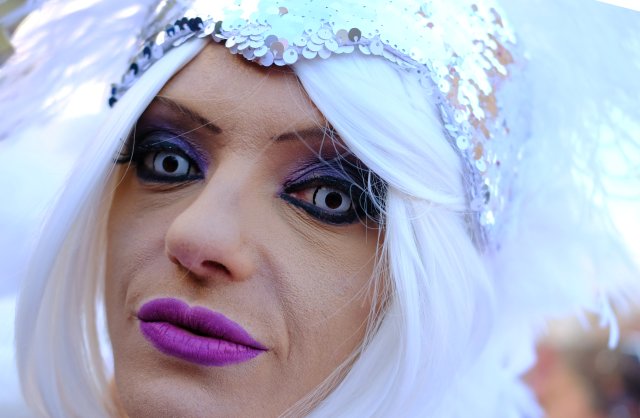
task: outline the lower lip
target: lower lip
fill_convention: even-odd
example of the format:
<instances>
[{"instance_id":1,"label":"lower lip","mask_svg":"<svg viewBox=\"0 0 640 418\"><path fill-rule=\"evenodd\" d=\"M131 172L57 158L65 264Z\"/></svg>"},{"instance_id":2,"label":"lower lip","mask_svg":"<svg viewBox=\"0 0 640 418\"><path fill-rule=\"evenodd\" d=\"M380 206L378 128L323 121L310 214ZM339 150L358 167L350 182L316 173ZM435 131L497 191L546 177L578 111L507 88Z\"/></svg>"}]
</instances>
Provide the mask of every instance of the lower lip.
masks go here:
<instances>
[{"instance_id":1,"label":"lower lip","mask_svg":"<svg viewBox=\"0 0 640 418\"><path fill-rule=\"evenodd\" d=\"M151 342L154 347L164 354L175 357L197 364L207 366L224 366L249 361L265 351L224 340L195 334L167 322L140 322L140 329L145 338Z\"/></svg>"}]
</instances>

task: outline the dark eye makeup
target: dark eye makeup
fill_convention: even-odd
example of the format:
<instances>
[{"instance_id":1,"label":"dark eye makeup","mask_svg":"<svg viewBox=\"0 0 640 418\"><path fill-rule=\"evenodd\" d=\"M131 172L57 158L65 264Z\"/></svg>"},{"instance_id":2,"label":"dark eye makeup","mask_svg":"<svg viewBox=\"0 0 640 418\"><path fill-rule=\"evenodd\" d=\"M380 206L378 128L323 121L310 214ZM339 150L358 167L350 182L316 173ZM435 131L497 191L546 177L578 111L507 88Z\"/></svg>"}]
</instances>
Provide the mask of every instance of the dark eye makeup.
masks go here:
<instances>
[{"instance_id":1,"label":"dark eye makeup","mask_svg":"<svg viewBox=\"0 0 640 418\"><path fill-rule=\"evenodd\" d=\"M373 220L378 221L379 215L378 205L373 203L381 200L382 195L372 196L367 187L371 179L371 172L359 162L355 163L341 156L325 159L318 156L293 173L285 180L279 196L283 200L321 222L334 225L346 225L365 220ZM190 141L168 130L152 128L148 130L139 130L129 138L124 151L116 161L120 164L133 163L137 176L143 183L173 185L186 184L204 179L209 164L204 152Z\"/></svg>"},{"instance_id":2,"label":"dark eye makeup","mask_svg":"<svg viewBox=\"0 0 640 418\"><path fill-rule=\"evenodd\" d=\"M169 131L163 130L151 130L147 132L139 132L130 138L123 153L119 157L116 163L133 163L138 177L142 181L152 183L167 183L190 182L204 179L206 171L207 162L203 155L202 151L193 146L190 142Z\"/></svg>"},{"instance_id":3,"label":"dark eye makeup","mask_svg":"<svg viewBox=\"0 0 640 418\"><path fill-rule=\"evenodd\" d=\"M379 215L365 186L367 179L365 175L368 170L341 157L337 157L331 160L317 160L298 171L294 178L285 182L284 189L280 196L284 200L306 212L310 215L326 223L338 225L345 224L350 224L360 220L371 219L377 219Z\"/></svg>"}]
</instances>

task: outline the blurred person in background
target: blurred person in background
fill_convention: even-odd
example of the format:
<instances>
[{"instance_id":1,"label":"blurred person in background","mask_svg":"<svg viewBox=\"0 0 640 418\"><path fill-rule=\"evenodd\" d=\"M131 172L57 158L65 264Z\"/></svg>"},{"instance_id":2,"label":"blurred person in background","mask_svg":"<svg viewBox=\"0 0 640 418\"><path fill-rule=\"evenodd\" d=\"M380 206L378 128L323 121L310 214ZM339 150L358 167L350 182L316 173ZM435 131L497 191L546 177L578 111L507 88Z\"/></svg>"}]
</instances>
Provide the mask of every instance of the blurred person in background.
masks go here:
<instances>
[{"instance_id":1,"label":"blurred person in background","mask_svg":"<svg viewBox=\"0 0 640 418\"><path fill-rule=\"evenodd\" d=\"M608 347L608 335L603 330L595 331L574 320L557 321L551 327L551 332L543 340L538 348L538 359L536 365L527 375L527 380L538 397L546 412L547 418L640 418L640 316L636 314L627 315L621 324L621 335L619 345L613 350Z\"/></svg>"}]
</instances>

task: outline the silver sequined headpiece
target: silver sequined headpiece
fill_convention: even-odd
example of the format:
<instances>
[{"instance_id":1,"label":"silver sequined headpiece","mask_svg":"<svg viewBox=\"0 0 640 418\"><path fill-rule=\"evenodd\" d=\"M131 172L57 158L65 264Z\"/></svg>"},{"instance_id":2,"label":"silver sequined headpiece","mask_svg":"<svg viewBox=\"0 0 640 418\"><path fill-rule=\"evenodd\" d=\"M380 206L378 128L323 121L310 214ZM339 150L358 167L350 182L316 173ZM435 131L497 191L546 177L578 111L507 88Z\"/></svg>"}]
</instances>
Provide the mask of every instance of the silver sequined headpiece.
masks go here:
<instances>
[{"instance_id":1,"label":"silver sequined headpiece","mask_svg":"<svg viewBox=\"0 0 640 418\"><path fill-rule=\"evenodd\" d=\"M505 166L513 167L517 146L508 135L510 130L500 98L500 91L518 63L514 33L497 5L491 0L424 1L404 0L364 1L300 0L200 0L188 2L162 1L156 10L161 30L145 40L120 84L114 85L109 103L112 107L143 72L170 50L193 38L212 37L215 42L222 43L234 54L239 54L264 66L293 64L300 59L316 60L329 58L335 54L358 53L383 57L404 70L414 72L439 106L445 132L456 150L461 154L466 165L466 180L471 213L476 215L485 241L509 194L507 181L513 174ZM174 21L177 12L181 17ZM169 16L171 23L165 23Z\"/></svg>"}]
</instances>

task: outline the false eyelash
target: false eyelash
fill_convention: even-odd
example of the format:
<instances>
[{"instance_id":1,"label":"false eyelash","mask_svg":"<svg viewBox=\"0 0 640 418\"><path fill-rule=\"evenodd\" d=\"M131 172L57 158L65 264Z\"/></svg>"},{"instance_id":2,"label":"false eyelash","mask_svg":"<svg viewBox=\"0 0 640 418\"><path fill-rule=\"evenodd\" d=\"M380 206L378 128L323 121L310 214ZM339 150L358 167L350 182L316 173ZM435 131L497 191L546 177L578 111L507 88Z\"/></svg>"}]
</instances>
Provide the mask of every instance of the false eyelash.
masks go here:
<instances>
[{"instance_id":1,"label":"false eyelash","mask_svg":"<svg viewBox=\"0 0 640 418\"><path fill-rule=\"evenodd\" d=\"M350 224L354 222L358 219L357 212L353 204L354 200L350 190L354 184L350 181L330 176L313 176L301 181L288 185L280 196L286 201L304 210L314 217L324 222L337 225ZM314 188L327 187L327 186L348 195L352 201L354 208L342 213L329 212L319 208L315 205L304 200L295 198L290 194L300 191Z\"/></svg>"},{"instance_id":2,"label":"false eyelash","mask_svg":"<svg viewBox=\"0 0 640 418\"><path fill-rule=\"evenodd\" d=\"M333 160L323 161L316 161L308 165L291 180L286 183L282 198L306 211L315 217L323 221L336 224L354 223L357 219L362 222L371 221L378 223L382 222L381 215L384 209L384 200L386 193L386 184L359 161L355 163L340 157ZM349 215L328 213L307 202L301 201L287 194L310 188L315 186L329 186L341 191L350 197L353 207L353 212ZM336 173L339 177L334 174L318 174L318 170L321 173Z\"/></svg>"},{"instance_id":3,"label":"false eyelash","mask_svg":"<svg viewBox=\"0 0 640 418\"><path fill-rule=\"evenodd\" d=\"M352 195L353 202L358 214L358 218L362 221L370 221L381 224L383 215L385 210L385 202L387 190L387 184L376 174L367 167L358 159L352 160L343 156L339 156L334 162L340 171L344 172L352 181L354 186L360 190L356 195Z\"/></svg>"},{"instance_id":4,"label":"false eyelash","mask_svg":"<svg viewBox=\"0 0 640 418\"><path fill-rule=\"evenodd\" d=\"M207 162L201 155L201 151L192 149L194 145L165 129L157 129L142 133L138 132L137 135L131 135L116 160L116 164L132 163L136 167L137 175L141 180L152 183L164 183L169 184L173 183L188 182L202 179L207 166ZM190 166L194 168L197 173L183 176L169 177L155 174L145 166L144 160L149 155L149 153L169 152L177 154L189 162ZM136 143L136 137L144 138Z\"/></svg>"}]
</instances>

